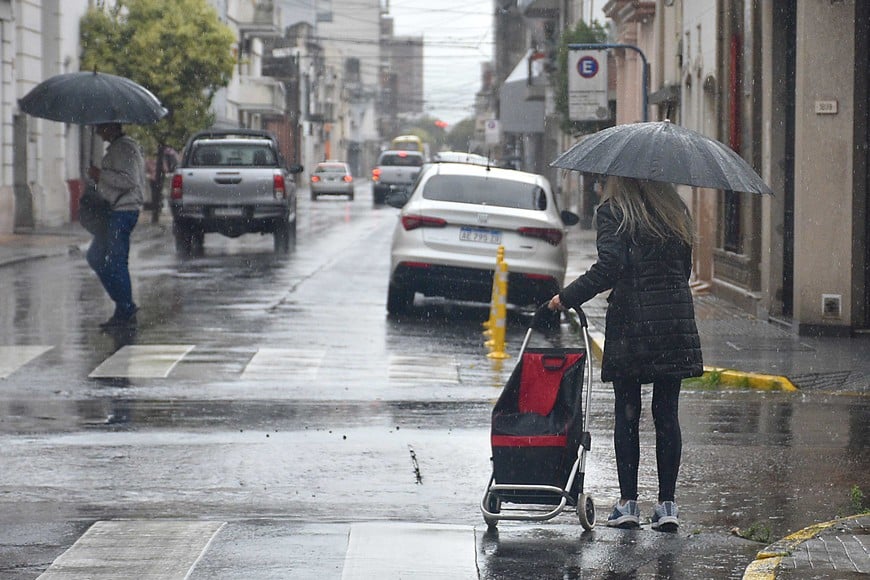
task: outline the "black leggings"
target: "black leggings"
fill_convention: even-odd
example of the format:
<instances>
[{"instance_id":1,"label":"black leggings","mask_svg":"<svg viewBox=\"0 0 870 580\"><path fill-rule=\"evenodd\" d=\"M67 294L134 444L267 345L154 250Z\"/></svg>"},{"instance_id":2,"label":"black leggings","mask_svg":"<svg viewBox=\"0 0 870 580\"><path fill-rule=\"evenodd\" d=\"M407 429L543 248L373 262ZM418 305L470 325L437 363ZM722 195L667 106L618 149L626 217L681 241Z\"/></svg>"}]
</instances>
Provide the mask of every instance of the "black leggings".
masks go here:
<instances>
[{"instance_id":1,"label":"black leggings","mask_svg":"<svg viewBox=\"0 0 870 580\"><path fill-rule=\"evenodd\" d=\"M656 454L659 485L658 501L674 501L676 481L680 464L682 443L678 412L679 397L681 381L677 379L660 379L653 382L653 393L652 410L656 433ZM615 380L613 384L615 395L615 419L614 442L621 495L622 499L638 500L637 480L640 453L639 426L641 403L641 384L633 380Z\"/></svg>"}]
</instances>

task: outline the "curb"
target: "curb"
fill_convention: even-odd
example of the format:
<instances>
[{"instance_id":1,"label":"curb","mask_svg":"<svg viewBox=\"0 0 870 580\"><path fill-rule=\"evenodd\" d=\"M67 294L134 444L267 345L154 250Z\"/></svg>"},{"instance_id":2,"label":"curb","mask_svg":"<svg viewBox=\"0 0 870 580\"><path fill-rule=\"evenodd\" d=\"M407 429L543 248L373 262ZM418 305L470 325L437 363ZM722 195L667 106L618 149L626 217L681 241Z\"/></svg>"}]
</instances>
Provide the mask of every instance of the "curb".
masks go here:
<instances>
[{"instance_id":1,"label":"curb","mask_svg":"<svg viewBox=\"0 0 870 580\"><path fill-rule=\"evenodd\" d=\"M784 557L791 555L802 543L815 537L832 527L840 523L864 517L864 515L854 515L808 526L768 546L757 553L756 559L746 567L742 580L775 580L777 570Z\"/></svg>"},{"instance_id":2,"label":"curb","mask_svg":"<svg viewBox=\"0 0 870 580\"><path fill-rule=\"evenodd\" d=\"M699 380L705 380L710 384L716 386L724 386L746 388L769 391L795 392L799 390L787 377L740 371L718 367L705 366L703 375ZM605 339L603 333L589 322L587 329L590 341L590 347L597 360L601 361L603 355ZM573 326L579 333L580 329L579 323L572 317L568 318Z\"/></svg>"}]
</instances>

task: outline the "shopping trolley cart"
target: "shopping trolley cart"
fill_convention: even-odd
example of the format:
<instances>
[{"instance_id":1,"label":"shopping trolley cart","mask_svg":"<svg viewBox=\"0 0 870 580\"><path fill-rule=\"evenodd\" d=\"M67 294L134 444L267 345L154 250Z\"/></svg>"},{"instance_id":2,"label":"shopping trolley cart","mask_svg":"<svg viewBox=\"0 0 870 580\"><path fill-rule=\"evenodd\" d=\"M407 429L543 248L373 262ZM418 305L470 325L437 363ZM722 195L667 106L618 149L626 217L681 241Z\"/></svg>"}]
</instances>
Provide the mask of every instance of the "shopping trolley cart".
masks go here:
<instances>
[{"instance_id":1,"label":"shopping trolley cart","mask_svg":"<svg viewBox=\"0 0 870 580\"><path fill-rule=\"evenodd\" d=\"M480 505L484 520L489 528L494 528L500 520L522 520L541 521L553 518L569 508L575 509L583 529L590 530L595 526L595 507L591 496L583 492L586 455L591 445L591 436L587 428L590 404L592 370L586 317L582 310L570 310L568 314L581 330L584 348L534 348L528 346L533 331L539 330L551 314L544 303L536 312L521 347L518 360L492 412L491 438L493 471Z\"/></svg>"}]
</instances>

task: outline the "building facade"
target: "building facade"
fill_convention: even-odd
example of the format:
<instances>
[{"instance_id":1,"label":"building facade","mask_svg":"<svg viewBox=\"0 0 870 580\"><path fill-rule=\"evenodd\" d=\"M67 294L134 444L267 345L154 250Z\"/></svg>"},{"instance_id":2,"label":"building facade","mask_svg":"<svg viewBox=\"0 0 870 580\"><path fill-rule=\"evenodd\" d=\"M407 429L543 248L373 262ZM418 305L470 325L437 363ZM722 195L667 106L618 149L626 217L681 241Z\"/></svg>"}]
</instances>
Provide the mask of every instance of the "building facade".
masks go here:
<instances>
[{"instance_id":1,"label":"building facade","mask_svg":"<svg viewBox=\"0 0 870 580\"><path fill-rule=\"evenodd\" d=\"M696 221L694 280L697 290L713 292L765 320L780 322L798 333L852 336L870 330L870 259L868 127L870 123L870 5L859 0L786 0L767 2L759 0L610 0L604 7L615 43L629 44L638 50L615 50L617 123L669 119L725 143L748 160L776 193L772 197L698 188L680 187ZM544 0L517 0L527 13L555 10L569 17L562 24L571 24L570 5ZM648 94L644 95L643 69L639 51L649 62Z\"/></svg>"}]
</instances>

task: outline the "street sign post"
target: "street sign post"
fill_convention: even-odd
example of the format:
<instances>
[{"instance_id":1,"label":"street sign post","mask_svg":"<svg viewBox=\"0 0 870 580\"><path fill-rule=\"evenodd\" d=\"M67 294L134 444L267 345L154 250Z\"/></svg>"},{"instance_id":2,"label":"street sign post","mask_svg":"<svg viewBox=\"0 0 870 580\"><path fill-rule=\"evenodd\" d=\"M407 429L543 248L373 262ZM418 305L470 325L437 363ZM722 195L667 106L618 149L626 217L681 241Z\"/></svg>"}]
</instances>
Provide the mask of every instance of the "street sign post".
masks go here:
<instances>
[{"instance_id":1,"label":"street sign post","mask_svg":"<svg viewBox=\"0 0 870 580\"><path fill-rule=\"evenodd\" d=\"M570 49L568 60L568 95L569 115L570 121L602 121L610 119L610 110L608 105L607 84L608 73L606 55L600 51L588 50Z\"/></svg>"}]
</instances>

